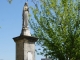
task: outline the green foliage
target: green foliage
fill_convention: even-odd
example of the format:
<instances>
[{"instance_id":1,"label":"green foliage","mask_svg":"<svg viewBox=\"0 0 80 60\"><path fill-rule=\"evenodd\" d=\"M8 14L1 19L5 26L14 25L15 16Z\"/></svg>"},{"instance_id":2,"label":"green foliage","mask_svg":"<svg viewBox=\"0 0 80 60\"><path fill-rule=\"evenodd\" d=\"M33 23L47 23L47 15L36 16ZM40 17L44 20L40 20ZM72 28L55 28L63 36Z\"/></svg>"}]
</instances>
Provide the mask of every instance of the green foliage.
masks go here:
<instances>
[{"instance_id":1,"label":"green foliage","mask_svg":"<svg viewBox=\"0 0 80 60\"><path fill-rule=\"evenodd\" d=\"M41 54L46 56L47 55L49 57L54 59L54 58L58 59L57 58L60 60L79 60L80 58L80 21L78 11L79 11L78 8L78 1L76 0L40 0L39 3L40 1L40 5L38 4L36 4L36 8L32 8L33 13L34 15L35 21L31 20L30 21L30 25L33 30L34 30L34 34L33 35L40 38L39 39L37 42L37 45L39 45L43 48L43 52L42 50Z\"/></svg>"},{"instance_id":2,"label":"green foliage","mask_svg":"<svg viewBox=\"0 0 80 60\"><path fill-rule=\"evenodd\" d=\"M12 0L8 0L8 1L11 5L12 1Z\"/></svg>"}]
</instances>

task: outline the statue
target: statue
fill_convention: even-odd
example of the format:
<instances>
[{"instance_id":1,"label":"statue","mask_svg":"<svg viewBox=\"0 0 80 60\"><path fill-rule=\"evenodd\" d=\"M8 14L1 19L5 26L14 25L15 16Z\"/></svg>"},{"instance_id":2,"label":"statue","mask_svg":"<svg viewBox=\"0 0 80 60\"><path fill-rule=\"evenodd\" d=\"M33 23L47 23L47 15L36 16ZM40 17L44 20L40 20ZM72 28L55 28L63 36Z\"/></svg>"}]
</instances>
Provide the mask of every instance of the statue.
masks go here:
<instances>
[{"instance_id":1,"label":"statue","mask_svg":"<svg viewBox=\"0 0 80 60\"><path fill-rule=\"evenodd\" d=\"M23 8L23 15L22 13L23 21L23 28L28 28L28 15L29 11L28 4L26 2Z\"/></svg>"},{"instance_id":2,"label":"statue","mask_svg":"<svg viewBox=\"0 0 80 60\"><path fill-rule=\"evenodd\" d=\"M28 17L29 11L28 5L29 4L25 3L23 9L22 17L23 21L22 26L22 30L21 35L30 36L31 36L30 32L28 28L28 19L29 21Z\"/></svg>"}]
</instances>

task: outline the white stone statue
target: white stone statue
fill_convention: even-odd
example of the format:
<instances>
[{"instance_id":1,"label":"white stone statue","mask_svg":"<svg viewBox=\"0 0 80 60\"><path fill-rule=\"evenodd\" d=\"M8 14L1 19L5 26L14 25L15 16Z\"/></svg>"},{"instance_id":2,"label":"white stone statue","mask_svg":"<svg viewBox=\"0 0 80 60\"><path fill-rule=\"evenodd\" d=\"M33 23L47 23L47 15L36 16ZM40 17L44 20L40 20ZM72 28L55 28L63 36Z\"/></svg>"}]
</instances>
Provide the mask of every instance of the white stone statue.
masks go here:
<instances>
[{"instance_id":1,"label":"white stone statue","mask_svg":"<svg viewBox=\"0 0 80 60\"><path fill-rule=\"evenodd\" d=\"M22 13L23 21L23 26L24 28L28 28L28 17L29 11L28 4L26 2L23 8L23 15Z\"/></svg>"},{"instance_id":2,"label":"white stone statue","mask_svg":"<svg viewBox=\"0 0 80 60\"><path fill-rule=\"evenodd\" d=\"M29 15L28 17L29 13L29 10L27 2L24 4L22 16L23 21L22 28L22 30L21 35L30 36L31 36L30 31L28 28L28 22L29 18L28 20Z\"/></svg>"}]
</instances>

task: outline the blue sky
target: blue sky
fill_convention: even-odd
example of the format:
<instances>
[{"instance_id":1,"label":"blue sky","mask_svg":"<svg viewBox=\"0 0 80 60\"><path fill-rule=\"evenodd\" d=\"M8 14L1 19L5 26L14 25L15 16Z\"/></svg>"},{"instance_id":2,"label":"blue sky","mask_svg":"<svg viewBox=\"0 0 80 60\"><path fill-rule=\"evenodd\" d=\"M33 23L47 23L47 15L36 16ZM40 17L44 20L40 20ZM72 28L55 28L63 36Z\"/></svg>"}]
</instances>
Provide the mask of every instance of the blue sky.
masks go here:
<instances>
[{"instance_id":1,"label":"blue sky","mask_svg":"<svg viewBox=\"0 0 80 60\"><path fill-rule=\"evenodd\" d=\"M8 3L7 0L0 0L0 27L1 25L0 32L0 60L2 59L5 60L16 60L15 56L16 58L16 49L15 51L16 47L15 49L15 43L12 38L15 37L19 36L21 32L22 26L22 12L25 1L26 0L13 0L11 4ZM44 57L42 56L36 55L35 59L36 57L36 60L42 60L40 59ZM28 1L28 5L30 6L34 6L33 5L31 1ZM38 48L37 46L36 48Z\"/></svg>"}]
</instances>

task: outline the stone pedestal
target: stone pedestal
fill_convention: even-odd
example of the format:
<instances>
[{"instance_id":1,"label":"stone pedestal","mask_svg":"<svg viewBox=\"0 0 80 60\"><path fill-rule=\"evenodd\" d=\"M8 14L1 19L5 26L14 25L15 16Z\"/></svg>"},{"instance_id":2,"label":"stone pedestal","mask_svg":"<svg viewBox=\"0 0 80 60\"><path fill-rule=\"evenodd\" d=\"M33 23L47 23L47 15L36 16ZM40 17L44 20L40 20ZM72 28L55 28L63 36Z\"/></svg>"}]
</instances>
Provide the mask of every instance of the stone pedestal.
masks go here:
<instances>
[{"instance_id":1,"label":"stone pedestal","mask_svg":"<svg viewBox=\"0 0 80 60\"><path fill-rule=\"evenodd\" d=\"M16 60L35 60L35 42L36 42L38 38L30 36L21 36L23 35L16 37L13 38L16 44Z\"/></svg>"},{"instance_id":2,"label":"stone pedestal","mask_svg":"<svg viewBox=\"0 0 80 60\"><path fill-rule=\"evenodd\" d=\"M30 31L28 28L24 28L23 26L21 33L21 35L30 36L31 36Z\"/></svg>"}]
</instances>

